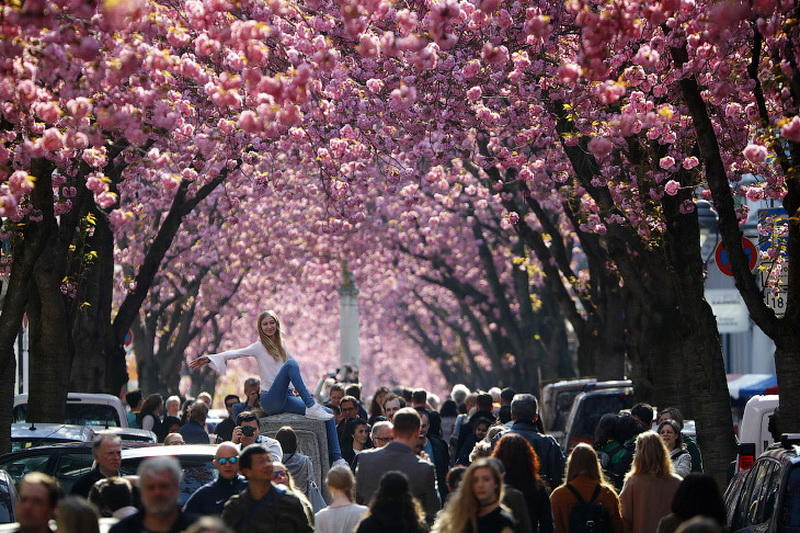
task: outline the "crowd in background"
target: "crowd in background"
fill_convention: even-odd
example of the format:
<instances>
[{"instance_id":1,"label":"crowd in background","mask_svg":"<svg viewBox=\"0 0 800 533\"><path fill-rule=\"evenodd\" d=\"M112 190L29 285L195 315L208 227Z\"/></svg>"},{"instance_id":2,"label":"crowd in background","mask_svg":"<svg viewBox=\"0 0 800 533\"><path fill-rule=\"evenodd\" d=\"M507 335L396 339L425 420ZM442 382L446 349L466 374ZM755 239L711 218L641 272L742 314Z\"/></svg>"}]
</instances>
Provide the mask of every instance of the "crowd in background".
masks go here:
<instances>
[{"instance_id":1,"label":"crowd in background","mask_svg":"<svg viewBox=\"0 0 800 533\"><path fill-rule=\"evenodd\" d=\"M101 436L93 445L95 468L74 484L70 497L60 498L56 482L44 474L28 474L20 485L18 518L25 531L49 531L32 527L55 516L59 533L96 532L98 516L114 521L111 532L268 532L319 531L324 533L461 532L512 533L605 531L619 533L723 531L725 513L720 492L713 479L702 473L702 461L696 442L682 434L683 418L676 408L665 409L656 414L651 406L639 403L629 411L605 414L597 424L594 442L577 444L566 456L557 441L543 431L535 395L507 390L472 391L458 384L444 400L421 389L379 387L365 402L359 383L340 383L329 377L318 385L315 397L333 412L342 456L328 471L322 488L314 482L312 459L299 449L297 436L290 424L271 437L261 433L259 420L266 415L259 404L259 379L247 378L241 396L229 395L223 399L227 417L211 428L206 425L212 396L203 392L194 400L128 392L129 424L153 431L163 444L218 443L214 459L217 479L195 491L182 508L177 507L181 470L177 460L163 456L143 461L135 477L120 476L121 444L117 437Z\"/></svg>"}]
</instances>

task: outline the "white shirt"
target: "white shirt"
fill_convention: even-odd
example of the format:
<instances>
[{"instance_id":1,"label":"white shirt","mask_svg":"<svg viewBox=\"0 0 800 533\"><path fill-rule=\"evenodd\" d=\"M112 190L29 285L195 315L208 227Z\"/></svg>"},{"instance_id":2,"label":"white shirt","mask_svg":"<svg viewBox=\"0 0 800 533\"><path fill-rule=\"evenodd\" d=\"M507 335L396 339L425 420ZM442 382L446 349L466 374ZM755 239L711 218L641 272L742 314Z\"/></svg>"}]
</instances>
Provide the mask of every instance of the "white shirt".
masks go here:
<instances>
[{"instance_id":1,"label":"white shirt","mask_svg":"<svg viewBox=\"0 0 800 533\"><path fill-rule=\"evenodd\" d=\"M363 515L369 510L366 506L355 504L352 504L339 507L326 507L315 514L315 525L317 533L353 533Z\"/></svg>"},{"instance_id":2,"label":"white shirt","mask_svg":"<svg viewBox=\"0 0 800 533\"><path fill-rule=\"evenodd\" d=\"M238 349L231 350L216 354L207 355L212 369L222 376L226 372L228 360L246 357L254 357L258 365L262 391L269 390L279 370L284 362L275 360L267 351L263 344L259 340L247 347ZM287 356L291 359L291 355L287 352Z\"/></svg>"}]
</instances>

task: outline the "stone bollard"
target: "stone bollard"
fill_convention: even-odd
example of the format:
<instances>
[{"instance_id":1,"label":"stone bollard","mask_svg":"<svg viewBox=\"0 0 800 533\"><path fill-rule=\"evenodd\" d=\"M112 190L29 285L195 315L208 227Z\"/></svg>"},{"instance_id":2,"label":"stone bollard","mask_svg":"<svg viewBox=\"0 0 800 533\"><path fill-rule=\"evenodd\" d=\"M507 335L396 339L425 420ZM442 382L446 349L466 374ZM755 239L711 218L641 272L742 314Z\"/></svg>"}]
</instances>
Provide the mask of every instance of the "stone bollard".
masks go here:
<instances>
[{"instance_id":1,"label":"stone bollard","mask_svg":"<svg viewBox=\"0 0 800 533\"><path fill-rule=\"evenodd\" d=\"M314 420L296 414L282 413L265 417L259 419L260 433L273 438L279 429L284 426L290 426L296 432L299 453L309 456L312 461L314 480L325 498L329 499L324 481L329 467L327 435L324 421Z\"/></svg>"}]
</instances>

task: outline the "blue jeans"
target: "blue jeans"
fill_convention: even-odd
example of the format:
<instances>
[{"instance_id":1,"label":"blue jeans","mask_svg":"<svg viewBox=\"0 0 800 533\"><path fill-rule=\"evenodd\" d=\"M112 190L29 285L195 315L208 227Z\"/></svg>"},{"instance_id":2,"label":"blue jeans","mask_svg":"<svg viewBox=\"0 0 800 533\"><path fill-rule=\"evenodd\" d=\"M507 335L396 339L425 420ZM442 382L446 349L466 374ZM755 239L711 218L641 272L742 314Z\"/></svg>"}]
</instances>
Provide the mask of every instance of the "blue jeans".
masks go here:
<instances>
[{"instance_id":1,"label":"blue jeans","mask_svg":"<svg viewBox=\"0 0 800 533\"><path fill-rule=\"evenodd\" d=\"M314 406L314 399L307 389L301 376L298 363L291 358L282 365L272 385L269 390L261 393L260 402L262 407L268 415L286 412L296 414L304 415L306 407ZM331 463L341 458L341 451L334 419L325 421L328 444L329 459ZM290 382L301 396L298 397L289 392Z\"/></svg>"}]
</instances>

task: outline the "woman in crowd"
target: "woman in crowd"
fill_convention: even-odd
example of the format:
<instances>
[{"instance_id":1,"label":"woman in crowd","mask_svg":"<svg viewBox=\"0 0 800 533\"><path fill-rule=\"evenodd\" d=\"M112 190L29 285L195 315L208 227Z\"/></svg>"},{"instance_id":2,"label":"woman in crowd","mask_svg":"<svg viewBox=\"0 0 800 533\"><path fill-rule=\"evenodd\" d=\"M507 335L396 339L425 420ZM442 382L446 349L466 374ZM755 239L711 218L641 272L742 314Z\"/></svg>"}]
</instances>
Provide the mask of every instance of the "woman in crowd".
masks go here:
<instances>
[{"instance_id":1,"label":"woman in crowd","mask_svg":"<svg viewBox=\"0 0 800 533\"><path fill-rule=\"evenodd\" d=\"M165 402L165 416L170 416L174 417L179 418L180 414L181 400L177 395L169 396Z\"/></svg>"},{"instance_id":2,"label":"woman in crowd","mask_svg":"<svg viewBox=\"0 0 800 533\"><path fill-rule=\"evenodd\" d=\"M326 477L326 485L332 498L331 504L316 513L315 518L316 529L318 533L353 533L362 517L368 511L367 507L354 503L353 494L355 483L355 478L349 468L339 465L331 468Z\"/></svg>"},{"instance_id":3,"label":"woman in crowd","mask_svg":"<svg viewBox=\"0 0 800 533\"><path fill-rule=\"evenodd\" d=\"M531 530L543 533L553 532L553 522L548 491L540 476L540 467L538 458L533 448L527 440L519 434L507 433L498 440L492 456L501 461L505 467L505 482L521 492L525 498L530 518Z\"/></svg>"},{"instance_id":4,"label":"woman in crowd","mask_svg":"<svg viewBox=\"0 0 800 533\"><path fill-rule=\"evenodd\" d=\"M516 528L516 522L507 510L500 505L503 495L503 481L499 471L488 459L479 459L466 470L458 489L452 496L434 524L433 533L513 533Z\"/></svg>"},{"instance_id":5,"label":"woman in crowd","mask_svg":"<svg viewBox=\"0 0 800 533\"><path fill-rule=\"evenodd\" d=\"M370 440L368 423L359 417L346 421L343 429L341 441L342 457L353 467L356 455L366 449L372 448L372 444Z\"/></svg>"},{"instance_id":6,"label":"woman in crowd","mask_svg":"<svg viewBox=\"0 0 800 533\"><path fill-rule=\"evenodd\" d=\"M469 465L470 463L470 455L477 443L481 442L487 436L492 421L482 418L478 418L473 425L473 432L465 438L463 442L456 458L456 464Z\"/></svg>"},{"instance_id":7,"label":"woman in crowd","mask_svg":"<svg viewBox=\"0 0 800 533\"><path fill-rule=\"evenodd\" d=\"M97 511L94 506L85 499L77 496L68 496L60 500L57 507L56 514L56 519L57 531L60 533L99 533L99 516Z\"/></svg>"},{"instance_id":8,"label":"woman in crowd","mask_svg":"<svg viewBox=\"0 0 800 533\"><path fill-rule=\"evenodd\" d=\"M297 437L293 429L289 426L283 426L276 432L275 439L280 443L283 454L282 460L292 477L293 482L306 497L310 497L309 490L309 484L313 478L313 467L311 459L307 456L298 452Z\"/></svg>"},{"instance_id":9,"label":"woman in crowd","mask_svg":"<svg viewBox=\"0 0 800 533\"><path fill-rule=\"evenodd\" d=\"M285 487L294 495L299 499L304 509L304 511L309 521L309 523L314 524L314 513L313 508L309 500L303 492L296 486L292 477L287 468L283 463L274 460L273 465L273 483L282 485Z\"/></svg>"},{"instance_id":10,"label":"woman in crowd","mask_svg":"<svg viewBox=\"0 0 800 533\"><path fill-rule=\"evenodd\" d=\"M383 404L386 397L390 392L388 388L384 386L380 386L374 393L371 402L369 412L369 422L370 424L374 423L375 419L379 417L385 417L385 413L383 409Z\"/></svg>"},{"instance_id":11,"label":"woman in crowd","mask_svg":"<svg viewBox=\"0 0 800 533\"><path fill-rule=\"evenodd\" d=\"M137 422L142 429L148 430L154 432L157 436L160 432L161 420L161 415L163 408L163 399L161 395L156 393L148 396L144 401L141 409L137 416Z\"/></svg>"},{"instance_id":12,"label":"woman in crowd","mask_svg":"<svg viewBox=\"0 0 800 533\"><path fill-rule=\"evenodd\" d=\"M457 418L458 414L457 404L452 400L446 400L442 405L440 412L441 422L442 437L445 442L449 442L454 430L456 418Z\"/></svg>"},{"instance_id":13,"label":"woman in crowd","mask_svg":"<svg viewBox=\"0 0 800 533\"><path fill-rule=\"evenodd\" d=\"M187 423L189 419L189 412L196 399L189 396L183 403L181 407L180 416L180 424L183 425Z\"/></svg>"},{"instance_id":14,"label":"woman in crowd","mask_svg":"<svg viewBox=\"0 0 800 533\"><path fill-rule=\"evenodd\" d=\"M681 477L686 477L691 471L691 455L683 444L679 423L671 419L662 421L657 428L658 433L662 438L670 456L674 472Z\"/></svg>"},{"instance_id":15,"label":"woman in crowd","mask_svg":"<svg viewBox=\"0 0 800 533\"><path fill-rule=\"evenodd\" d=\"M677 489L681 482L681 478L674 474L668 452L661 437L653 431L645 431L636 438L636 450L631 471L627 475L623 489L620 494L621 512L626 532L645 533L656 533L659 521L670 512L670 505Z\"/></svg>"},{"instance_id":16,"label":"woman in crowd","mask_svg":"<svg viewBox=\"0 0 800 533\"><path fill-rule=\"evenodd\" d=\"M727 514L723 498L715 481L710 475L698 473L690 473L683 480L678 488L672 501L670 514L661 519L658 528L658 533L674 533L682 523L698 516L709 518L714 520L718 526L724 526L727 521Z\"/></svg>"},{"instance_id":17,"label":"woman in crowd","mask_svg":"<svg viewBox=\"0 0 800 533\"><path fill-rule=\"evenodd\" d=\"M180 428L182 424L179 418L170 416L166 416L160 425L159 430L157 434L159 442L166 442L167 435L175 433L179 433Z\"/></svg>"},{"instance_id":18,"label":"woman in crowd","mask_svg":"<svg viewBox=\"0 0 800 533\"><path fill-rule=\"evenodd\" d=\"M286 412L304 415L307 417L326 421L330 462L334 463L341 459L338 436L332 414L314 400L301 376L299 365L290 355L283 344L280 322L274 311L265 311L259 315L256 327L260 339L249 346L216 354L200 356L190 362L190 368L195 369L208 365L218 373L224 374L229 360L245 357L255 357L259 369L262 391L260 399L261 406L268 415ZM291 385L300 397L295 396L290 390Z\"/></svg>"},{"instance_id":19,"label":"woman in crowd","mask_svg":"<svg viewBox=\"0 0 800 533\"><path fill-rule=\"evenodd\" d=\"M608 522L614 533L624 533L624 528L619 508L619 501L616 493L611 485L607 483L602 473L597 454L589 445L581 443L574 448L568 459L564 484L556 488L551 495L550 499L554 524L556 533L569 533L570 517L572 509L579 503L579 497L584 502L597 502L605 509Z\"/></svg>"},{"instance_id":20,"label":"woman in crowd","mask_svg":"<svg viewBox=\"0 0 800 533\"><path fill-rule=\"evenodd\" d=\"M427 531L422 508L418 501L412 496L406 475L397 471L389 471L382 476L378 489L370 502L368 513L359 524L356 533L423 533Z\"/></svg>"}]
</instances>

